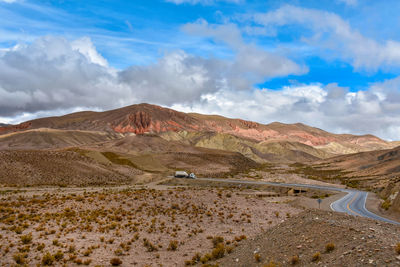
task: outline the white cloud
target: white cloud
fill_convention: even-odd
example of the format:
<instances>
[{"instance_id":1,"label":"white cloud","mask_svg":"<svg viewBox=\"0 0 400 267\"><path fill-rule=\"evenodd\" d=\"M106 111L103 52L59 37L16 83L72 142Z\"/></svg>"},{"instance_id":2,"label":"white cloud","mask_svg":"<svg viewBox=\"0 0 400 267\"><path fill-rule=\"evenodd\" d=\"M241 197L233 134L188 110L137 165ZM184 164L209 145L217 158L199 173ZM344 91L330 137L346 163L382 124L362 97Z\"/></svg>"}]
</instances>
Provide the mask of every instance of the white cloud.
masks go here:
<instances>
[{"instance_id":1,"label":"white cloud","mask_svg":"<svg viewBox=\"0 0 400 267\"><path fill-rule=\"evenodd\" d=\"M19 0L0 0L0 2L10 3L14 3L18 1Z\"/></svg>"},{"instance_id":2,"label":"white cloud","mask_svg":"<svg viewBox=\"0 0 400 267\"><path fill-rule=\"evenodd\" d=\"M87 37L74 42L70 42L62 38L48 36L38 39L31 44L21 44L8 51L6 51L0 55L0 116L14 116L18 114L75 107L96 107L109 108L136 101L131 90L118 82L118 77L114 70L108 67L105 60L98 54L90 40Z\"/></svg>"},{"instance_id":3,"label":"white cloud","mask_svg":"<svg viewBox=\"0 0 400 267\"><path fill-rule=\"evenodd\" d=\"M133 66L124 70L117 70L109 67L107 61L99 54L89 38L83 38L69 42L63 38L49 36L38 39L31 44L21 44L0 53L0 116L7 117L15 117L21 114L81 107L108 109L141 102L169 105L177 102L188 103L200 99L202 94L215 92L226 86L226 78L223 71L230 67L227 62L214 59L206 59L188 54L182 51L172 51L152 64L144 66Z\"/></svg>"},{"instance_id":4,"label":"white cloud","mask_svg":"<svg viewBox=\"0 0 400 267\"><path fill-rule=\"evenodd\" d=\"M84 37L79 39L72 42L71 41L71 46L73 49L78 51L85 56L88 60L89 61L93 63L98 64L105 67L108 65L107 61L99 54L91 41L89 37Z\"/></svg>"},{"instance_id":5,"label":"white cloud","mask_svg":"<svg viewBox=\"0 0 400 267\"><path fill-rule=\"evenodd\" d=\"M312 37L304 36L302 40L309 45L329 52L324 56L332 57L332 52L336 56L350 61L355 68L375 71L381 67L390 66L400 66L400 42L389 40L382 42L378 42L370 38L364 36L358 31L352 28L349 23L334 13L312 9L302 8L289 5L285 5L277 10L265 13L260 13L249 16L257 23L265 26L269 28L272 26L278 27L291 24L300 25L313 31Z\"/></svg>"},{"instance_id":6,"label":"white cloud","mask_svg":"<svg viewBox=\"0 0 400 267\"><path fill-rule=\"evenodd\" d=\"M318 84L286 86L279 90L264 89L260 90L249 87L255 79L251 76L267 77L280 74L284 68L277 63L286 62L279 56L276 65L270 66L275 59L273 55L260 53L257 47L244 43L232 27L232 33L224 37L237 53L233 61L204 58L191 55L183 51L173 51L166 54L155 63L145 66L135 66L119 71L108 66L107 62L96 50L88 37L71 42L59 37L43 37L30 44L20 44L0 54L0 122L10 122L14 123L40 116L56 115L84 109L101 110L115 108L141 102L147 102L164 105L186 111L221 114L230 117L237 117L266 123L274 121L279 121L288 123L301 122L339 133L371 133L387 139L400 139L400 87L400 78L385 81L371 85L368 90L352 92L335 84L324 85ZM219 28L211 29L207 25L206 32L218 34ZM249 55L245 58L241 58L241 53ZM239 90L243 86L248 90Z\"/></svg>"},{"instance_id":7,"label":"white cloud","mask_svg":"<svg viewBox=\"0 0 400 267\"><path fill-rule=\"evenodd\" d=\"M203 101L190 105L175 104L172 107L182 111L191 112L219 114L229 117L241 118L266 123L277 121L287 123L295 123L300 122L326 130L338 133L374 134L387 139L400 140L400 132L395 130L400 128L400 93L391 96L392 99L377 96L383 93L387 96L391 93L385 90L386 83L375 85L368 91L349 92L347 88L338 87L335 83L325 86L319 84L313 85L305 85L287 86L278 91L267 89L235 92L228 90L223 90L203 96ZM399 77L396 82L400 81Z\"/></svg>"},{"instance_id":8,"label":"white cloud","mask_svg":"<svg viewBox=\"0 0 400 267\"><path fill-rule=\"evenodd\" d=\"M225 62L219 60L207 59L190 55L182 51L176 51L167 54L156 63L148 66L133 66L125 70L120 72L120 82L135 91L135 96L144 101L169 105L176 103L182 103L195 101L200 99L201 95L207 93L217 91L225 86L224 77L221 72L227 66Z\"/></svg>"},{"instance_id":9,"label":"white cloud","mask_svg":"<svg viewBox=\"0 0 400 267\"><path fill-rule=\"evenodd\" d=\"M194 5L196 4L209 5L213 4L217 2L221 2L236 3L244 2L244 0L165 0L166 2L170 2L178 5L183 4L190 4Z\"/></svg>"},{"instance_id":10,"label":"white cloud","mask_svg":"<svg viewBox=\"0 0 400 267\"><path fill-rule=\"evenodd\" d=\"M247 43L243 40L241 32L235 24L225 24L217 25L209 24L204 20L200 20L195 23L189 23L183 26L183 30L188 33L199 36L211 38L219 42L225 43L233 50L234 56L233 60L229 63L230 67L224 70L227 78L228 87L232 89L251 89L253 84L261 82L273 77L286 76L290 74L305 74L308 70L305 66L301 66L284 56L277 53L267 51L251 43Z\"/></svg>"}]
</instances>

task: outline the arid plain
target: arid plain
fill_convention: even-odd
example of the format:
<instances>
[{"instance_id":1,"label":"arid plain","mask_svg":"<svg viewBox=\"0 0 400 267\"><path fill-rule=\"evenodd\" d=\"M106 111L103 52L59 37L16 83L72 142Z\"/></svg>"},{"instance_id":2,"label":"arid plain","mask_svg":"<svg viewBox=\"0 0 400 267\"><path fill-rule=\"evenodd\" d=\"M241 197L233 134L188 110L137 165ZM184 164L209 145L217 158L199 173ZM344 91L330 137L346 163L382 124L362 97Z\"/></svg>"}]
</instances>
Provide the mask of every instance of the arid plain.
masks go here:
<instances>
[{"instance_id":1,"label":"arid plain","mask_svg":"<svg viewBox=\"0 0 400 267\"><path fill-rule=\"evenodd\" d=\"M333 186L339 188L355 188L369 191L372 200L367 203L367 209L394 220L399 218L398 144L382 140L374 136L337 135L301 124L285 124L275 123L264 125L243 120L197 114L187 114L147 104L142 104L105 112L84 112L30 121L17 125L8 125L0 128L0 184L1 202L0 209L1 265L17 265L164 266L262 266L311 265L344 266L350 263L360 266L397 266L400 262L400 238L398 226L387 223L330 211L330 203L342 197L339 192L289 186L283 187L229 182L229 180L256 181ZM223 178L226 182L210 181L170 177L177 170L193 171L198 177ZM319 209L316 199L323 199Z\"/></svg>"}]
</instances>

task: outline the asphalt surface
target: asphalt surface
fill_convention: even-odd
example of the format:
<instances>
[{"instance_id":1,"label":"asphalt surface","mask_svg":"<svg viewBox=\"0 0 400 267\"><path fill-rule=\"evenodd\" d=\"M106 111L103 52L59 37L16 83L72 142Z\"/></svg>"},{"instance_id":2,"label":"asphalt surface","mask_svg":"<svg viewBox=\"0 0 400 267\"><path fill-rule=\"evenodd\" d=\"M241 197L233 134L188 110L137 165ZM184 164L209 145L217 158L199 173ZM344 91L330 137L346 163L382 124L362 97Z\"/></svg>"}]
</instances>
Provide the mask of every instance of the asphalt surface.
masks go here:
<instances>
[{"instance_id":1,"label":"asphalt surface","mask_svg":"<svg viewBox=\"0 0 400 267\"><path fill-rule=\"evenodd\" d=\"M229 179L207 178L198 178L196 180L225 182L242 184L261 185L267 185L285 187L292 187L309 188L328 191L332 191L343 192L347 193L344 197L330 204L330 206L333 211L341 212L356 216L360 216L394 224L400 225L400 223L380 216L371 212L366 209L366 201L368 196L368 192L327 186L314 185L302 184L282 183L278 183L261 181L255 181L239 180Z\"/></svg>"}]
</instances>

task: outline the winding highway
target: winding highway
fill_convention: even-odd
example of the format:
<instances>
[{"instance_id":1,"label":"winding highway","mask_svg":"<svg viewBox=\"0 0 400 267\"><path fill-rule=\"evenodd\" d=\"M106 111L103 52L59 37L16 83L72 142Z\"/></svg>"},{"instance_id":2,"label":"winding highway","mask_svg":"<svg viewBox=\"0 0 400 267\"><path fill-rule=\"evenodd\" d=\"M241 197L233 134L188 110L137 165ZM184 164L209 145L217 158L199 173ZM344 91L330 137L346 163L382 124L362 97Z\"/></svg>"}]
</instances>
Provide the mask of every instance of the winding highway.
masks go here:
<instances>
[{"instance_id":1,"label":"winding highway","mask_svg":"<svg viewBox=\"0 0 400 267\"><path fill-rule=\"evenodd\" d=\"M380 216L371 212L367 210L366 205L366 201L368 196L368 192L327 186L313 185L303 184L281 183L258 181L239 180L231 179L205 178L197 178L197 180L220 182L236 183L240 184L261 185L267 185L285 187L293 187L308 188L329 191L334 191L347 193L345 196L333 202L330 206L333 211L346 213L351 215L365 217L377 220L394 224L400 225L400 223Z\"/></svg>"}]
</instances>

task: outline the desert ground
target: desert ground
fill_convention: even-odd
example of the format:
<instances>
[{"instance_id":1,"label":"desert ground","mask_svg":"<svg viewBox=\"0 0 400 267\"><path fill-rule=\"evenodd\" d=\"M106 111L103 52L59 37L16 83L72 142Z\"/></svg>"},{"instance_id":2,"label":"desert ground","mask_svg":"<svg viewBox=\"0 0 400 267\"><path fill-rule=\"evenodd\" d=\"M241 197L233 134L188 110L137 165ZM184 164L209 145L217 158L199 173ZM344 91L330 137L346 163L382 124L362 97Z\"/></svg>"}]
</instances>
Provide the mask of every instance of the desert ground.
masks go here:
<instances>
[{"instance_id":1,"label":"desert ground","mask_svg":"<svg viewBox=\"0 0 400 267\"><path fill-rule=\"evenodd\" d=\"M58 117L43 118L0 128L0 266L244 266L364 266L400 266L400 238L398 226L377 221L332 212L329 204L343 197L345 193L337 193L336 188L350 188L370 191L366 207L376 214L400 221L399 172L400 148L397 143L385 141L370 135L363 136L334 134L302 124L271 123L267 125L219 116L184 113L148 104L141 104L103 112L80 112ZM337 187L328 191L300 187L278 187L263 182L273 182ZM166 178L178 170L193 172L202 179L184 179ZM226 179L243 180L238 183Z\"/></svg>"},{"instance_id":2,"label":"desert ground","mask_svg":"<svg viewBox=\"0 0 400 267\"><path fill-rule=\"evenodd\" d=\"M11 263L33 265L73 265L109 266L114 258L114 265L121 261L121 266L180 266L207 262L219 259L224 254L229 254L245 239L255 237L258 233L282 222L302 211L286 203L291 200L286 196L275 196L273 200L255 195L253 189L226 187L217 188L198 186L172 187L162 186L158 189L148 188L120 188L81 190L74 193L73 189L27 191L21 190L2 190L0 232L2 240L0 264L5 266ZM223 251L215 251L215 241L224 243ZM200 260L191 260L197 256Z\"/></svg>"},{"instance_id":3,"label":"desert ground","mask_svg":"<svg viewBox=\"0 0 400 267\"><path fill-rule=\"evenodd\" d=\"M356 260L361 267L368 263L372 266L395 266L400 263L396 248L400 238L400 229L396 226L326 211L328 204L320 210L310 209L316 197L329 199L338 196L325 192L313 190L295 194L288 188L243 186L226 183L209 183L185 179L164 179L147 185L83 187L53 187L1 188L0 248L0 265L7 266L14 264L33 266L37 265L72 266L82 265L97 266L271 266L285 266L289 264L337 266ZM327 252L325 246L330 243L334 244L334 250ZM319 252L320 256L314 261L313 257ZM385 238L389 233L394 236L390 239Z\"/></svg>"}]
</instances>

